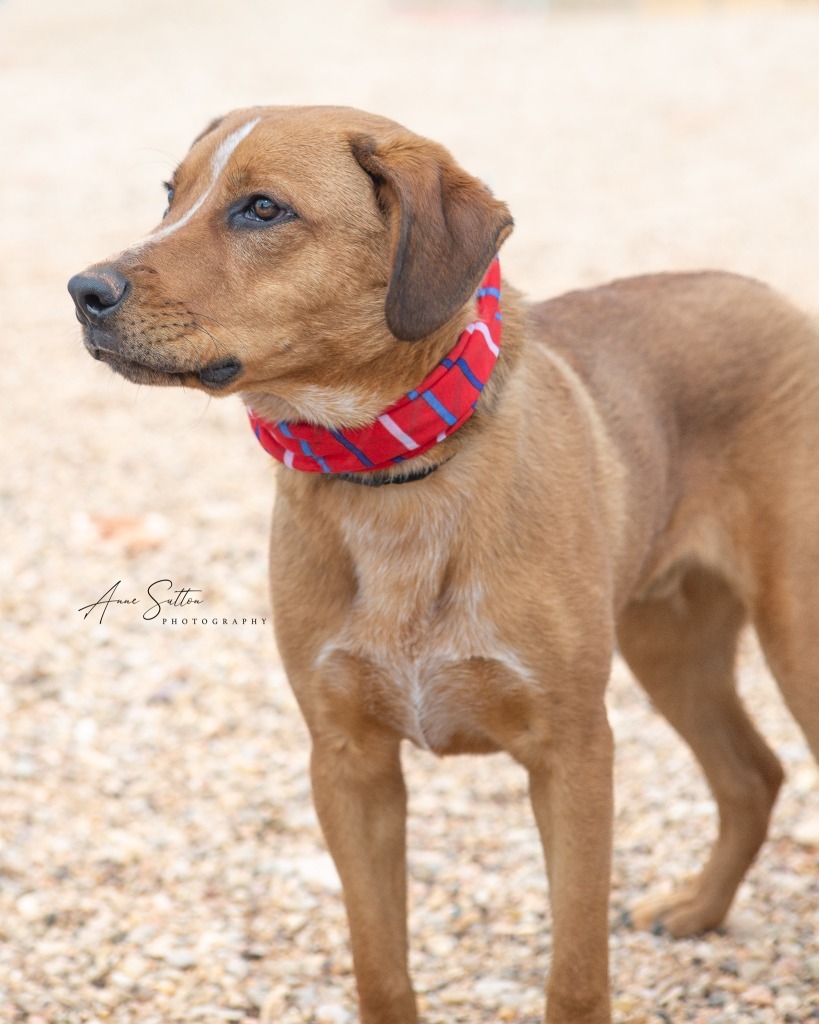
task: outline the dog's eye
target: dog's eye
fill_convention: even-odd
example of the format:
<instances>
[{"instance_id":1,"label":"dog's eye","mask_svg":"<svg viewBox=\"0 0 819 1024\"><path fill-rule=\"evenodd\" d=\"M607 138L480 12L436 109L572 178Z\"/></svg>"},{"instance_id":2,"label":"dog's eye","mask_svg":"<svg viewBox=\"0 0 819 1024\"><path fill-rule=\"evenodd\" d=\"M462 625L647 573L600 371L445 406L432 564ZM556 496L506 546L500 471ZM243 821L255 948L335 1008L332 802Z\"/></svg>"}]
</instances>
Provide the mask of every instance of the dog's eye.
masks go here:
<instances>
[{"instance_id":1,"label":"dog's eye","mask_svg":"<svg viewBox=\"0 0 819 1024\"><path fill-rule=\"evenodd\" d=\"M229 222L236 228L262 228L270 225L297 219L297 214L292 208L281 204L267 195L261 194L257 194L236 201L228 211Z\"/></svg>"},{"instance_id":2,"label":"dog's eye","mask_svg":"<svg viewBox=\"0 0 819 1024\"><path fill-rule=\"evenodd\" d=\"M163 183L163 184L167 194L167 206L163 214L163 220L170 211L174 195L174 188L172 184L168 182Z\"/></svg>"},{"instance_id":3,"label":"dog's eye","mask_svg":"<svg viewBox=\"0 0 819 1024\"><path fill-rule=\"evenodd\" d=\"M277 220L286 215L287 211L280 207L272 200L265 196L256 196L249 203L244 212L244 216L249 220L259 222L269 222Z\"/></svg>"}]
</instances>

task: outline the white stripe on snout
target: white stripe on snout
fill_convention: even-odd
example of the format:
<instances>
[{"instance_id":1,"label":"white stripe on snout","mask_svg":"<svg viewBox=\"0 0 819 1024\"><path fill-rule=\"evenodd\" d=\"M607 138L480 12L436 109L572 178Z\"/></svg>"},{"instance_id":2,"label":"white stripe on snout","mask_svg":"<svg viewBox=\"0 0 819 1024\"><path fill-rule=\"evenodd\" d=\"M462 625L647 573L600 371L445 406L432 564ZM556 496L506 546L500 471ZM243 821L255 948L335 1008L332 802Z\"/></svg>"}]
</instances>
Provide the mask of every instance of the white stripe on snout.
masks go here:
<instances>
[{"instance_id":1,"label":"white stripe on snout","mask_svg":"<svg viewBox=\"0 0 819 1024\"><path fill-rule=\"evenodd\" d=\"M211 166L211 179L206 189L189 209L178 221L159 229L136 244L133 249L143 247L169 235L187 223L203 205L214 188L221 174L238 145L249 135L261 119L255 118L242 126L224 139L214 154Z\"/></svg>"}]
</instances>

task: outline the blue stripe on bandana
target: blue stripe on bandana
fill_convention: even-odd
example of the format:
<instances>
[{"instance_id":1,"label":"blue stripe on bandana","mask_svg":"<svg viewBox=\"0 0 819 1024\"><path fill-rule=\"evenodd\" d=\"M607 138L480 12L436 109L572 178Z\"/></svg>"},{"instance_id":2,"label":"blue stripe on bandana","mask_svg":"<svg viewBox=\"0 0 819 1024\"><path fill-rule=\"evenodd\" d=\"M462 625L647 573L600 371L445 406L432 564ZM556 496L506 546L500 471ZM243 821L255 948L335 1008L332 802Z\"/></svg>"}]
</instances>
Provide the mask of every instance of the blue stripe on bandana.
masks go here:
<instances>
[{"instance_id":1,"label":"blue stripe on bandana","mask_svg":"<svg viewBox=\"0 0 819 1024\"><path fill-rule=\"evenodd\" d=\"M303 454L312 459L321 467L322 472L326 473L330 473L331 471L325 460L321 456L316 456L310 447L307 441L299 439L298 442L302 450Z\"/></svg>"},{"instance_id":2,"label":"blue stripe on bandana","mask_svg":"<svg viewBox=\"0 0 819 1024\"><path fill-rule=\"evenodd\" d=\"M459 367L470 384L480 393L483 389L484 385L473 373L463 357L462 357L457 360L455 364Z\"/></svg>"},{"instance_id":3,"label":"blue stripe on bandana","mask_svg":"<svg viewBox=\"0 0 819 1024\"><path fill-rule=\"evenodd\" d=\"M363 465L368 468L373 468L374 464L351 442L339 432L335 430L329 431L335 439L357 457Z\"/></svg>"},{"instance_id":4,"label":"blue stripe on bandana","mask_svg":"<svg viewBox=\"0 0 819 1024\"><path fill-rule=\"evenodd\" d=\"M457 423L457 419L430 391L426 391L421 396L427 403L441 418L448 426L452 426Z\"/></svg>"}]
</instances>

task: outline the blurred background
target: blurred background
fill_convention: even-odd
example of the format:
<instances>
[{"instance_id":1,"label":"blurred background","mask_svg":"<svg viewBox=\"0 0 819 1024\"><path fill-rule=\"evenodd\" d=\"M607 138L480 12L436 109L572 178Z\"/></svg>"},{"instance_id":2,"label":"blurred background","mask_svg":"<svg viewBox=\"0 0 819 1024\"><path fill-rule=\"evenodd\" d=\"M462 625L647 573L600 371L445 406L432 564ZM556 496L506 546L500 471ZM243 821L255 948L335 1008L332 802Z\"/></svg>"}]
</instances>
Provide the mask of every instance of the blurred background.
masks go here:
<instances>
[{"instance_id":1,"label":"blurred background","mask_svg":"<svg viewBox=\"0 0 819 1024\"><path fill-rule=\"evenodd\" d=\"M129 244L161 219L163 182L207 121L233 107L267 103L343 103L382 113L440 141L510 205L518 226L501 253L504 273L534 299L644 271L721 267L764 278L811 309L819 307L819 5L808 0L533 0L468 2L279 0L0 0L0 438L0 1019L11 1021L353 1021L353 989L338 883L322 845L310 803L306 736L279 666L270 629L265 547L274 488L273 467L250 435L240 403L129 385L86 356L64 284L72 274ZM618 741L618 808L612 924L615 1015L617 1021L801 1021L819 1015L817 773L748 642L741 665L743 691L790 773L771 836L724 935L676 944L631 932L620 920L635 894L693 870L706 851L713 826L712 807L689 756L617 665L610 709ZM537 1021L551 943L541 858L519 771L501 758L446 762L409 750L414 963L426 1021ZM148 585L198 592L195 609L218 623L146 621ZM115 595L141 604L81 612L117 584Z\"/></svg>"}]
</instances>

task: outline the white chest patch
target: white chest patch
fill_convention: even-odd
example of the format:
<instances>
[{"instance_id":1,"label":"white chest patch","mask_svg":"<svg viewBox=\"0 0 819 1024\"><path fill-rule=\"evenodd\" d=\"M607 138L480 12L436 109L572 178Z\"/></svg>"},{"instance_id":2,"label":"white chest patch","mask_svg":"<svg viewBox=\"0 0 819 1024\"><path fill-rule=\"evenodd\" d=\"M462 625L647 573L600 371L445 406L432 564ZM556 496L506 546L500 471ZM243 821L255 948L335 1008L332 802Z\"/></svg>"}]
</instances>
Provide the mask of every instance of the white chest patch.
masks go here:
<instances>
[{"instance_id":1,"label":"white chest patch","mask_svg":"<svg viewBox=\"0 0 819 1024\"><path fill-rule=\"evenodd\" d=\"M481 581L456 554L458 532L463 529L463 517L449 506L438 511L426 505L422 522L407 524L403 535L354 517L342 521L342 529L354 563L358 589L344 628L321 649L315 663L319 669L337 653L363 660L377 668L384 704L395 718L389 723L422 748L444 749L449 737L469 729L470 715L468 682L463 681L475 659L494 662L525 682L534 677L515 651L499 639Z\"/></svg>"}]
</instances>

